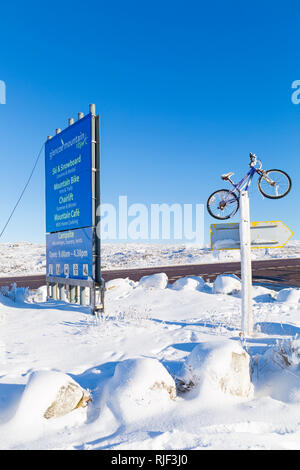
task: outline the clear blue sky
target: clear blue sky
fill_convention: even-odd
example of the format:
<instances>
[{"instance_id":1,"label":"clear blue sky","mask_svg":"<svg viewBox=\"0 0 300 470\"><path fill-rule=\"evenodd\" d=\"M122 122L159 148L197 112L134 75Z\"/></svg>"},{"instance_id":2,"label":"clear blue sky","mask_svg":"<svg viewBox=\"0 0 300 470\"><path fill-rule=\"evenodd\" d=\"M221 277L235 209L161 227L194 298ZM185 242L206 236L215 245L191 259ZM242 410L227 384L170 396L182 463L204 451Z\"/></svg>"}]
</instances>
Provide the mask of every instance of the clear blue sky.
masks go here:
<instances>
[{"instance_id":1,"label":"clear blue sky","mask_svg":"<svg viewBox=\"0 0 300 470\"><path fill-rule=\"evenodd\" d=\"M293 177L293 188L291 194L278 202L263 200L256 190L252 190L252 220L282 220L295 231L295 238L300 239L299 199L300 137L300 106L291 102L292 82L300 78L300 6L298 2L184 1L74 1L70 2L2 2L0 22L0 79L7 83L7 105L0 105L0 229L5 222L31 170L35 158L46 136L54 133L56 127L64 128L68 117L76 117L78 111L88 112L88 103L95 103L101 116L102 202L116 203L119 195L128 195L128 203L205 203L209 194L216 189L224 187L219 174L232 170L240 177L247 169L249 150L261 157L266 168L283 168ZM30 186L1 241L27 240L37 242L44 242L44 166L42 157ZM209 225L213 220L205 213L205 231L208 239Z\"/></svg>"}]
</instances>

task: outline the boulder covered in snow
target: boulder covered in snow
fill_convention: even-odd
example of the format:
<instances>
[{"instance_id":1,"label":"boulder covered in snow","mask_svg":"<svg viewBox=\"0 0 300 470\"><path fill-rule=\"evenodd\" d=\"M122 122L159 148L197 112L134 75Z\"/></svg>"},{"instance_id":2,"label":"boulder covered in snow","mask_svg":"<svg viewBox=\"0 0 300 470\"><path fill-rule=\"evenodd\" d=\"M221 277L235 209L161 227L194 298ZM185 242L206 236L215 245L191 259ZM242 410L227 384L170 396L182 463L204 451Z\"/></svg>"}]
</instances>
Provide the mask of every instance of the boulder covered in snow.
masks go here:
<instances>
[{"instance_id":1,"label":"boulder covered in snow","mask_svg":"<svg viewBox=\"0 0 300 470\"><path fill-rule=\"evenodd\" d=\"M36 290L33 296L33 300L36 302L46 302L47 300L47 286L45 285L46 286L42 286L37 289Z\"/></svg>"},{"instance_id":2,"label":"boulder covered in snow","mask_svg":"<svg viewBox=\"0 0 300 470\"><path fill-rule=\"evenodd\" d=\"M239 342L231 340L219 340L210 342L201 343L195 347L185 361L182 371L178 379L179 386L182 391L195 389L204 396L209 397L214 391L218 391L235 396L246 397L251 397L253 390L250 377L250 358Z\"/></svg>"},{"instance_id":3,"label":"boulder covered in snow","mask_svg":"<svg viewBox=\"0 0 300 470\"><path fill-rule=\"evenodd\" d=\"M300 401L300 339L288 338L278 342L274 345L268 347L265 353L259 356L256 364L257 370L257 381L256 386L260 393L264 393L267 391L268 395L277 400L288 403L296 403L299 407Z\"/></svg>"},{"instance_id":4,"label":"boulder covered in snow","mask_svg":"<svg viewBox=\"0 0 300 470\"><path fill-rule=\"evenodd\" d=\"M178 279L173 283L172 288L172 289L177 290L200 290L204 288L205 284L204 280L200 277L194 276L188 276L190 277L185 277Z\"/></svg>"},{"instance_id":5,"label":"boulder covered in snow","mask_svg":"<svg viewBox=\"0 0 300 470\"><path fill-rule=\"evenodd\" d=\"M112 292L117 294L118 295L125 295L138 285L138 283L133 281L128 278L116 278L105 283L105 290L108 292Z\"/></svg>"},{"instance_id":6,"label":"boulder covered in snow","mask_svg":"<svg viewBox=\"0 0 300 470\"><path fill-rule=\"evenodd\" d=\"M82 388L69 376L63 373L52 371L36 371L31 374L21 399L16 416L20 418L24 421L28 420L32 421L44 419L56 418L65 415L77 408L82 407L86 407L90 399L90 393Z\"/></svg>"},{"instance_id":7,"label":"boulder covered in snow","mask_svg":"<svg viewBox=\"0 0 300 470\"><path fill-rule=\"evenodd\" d=\"M165 289L167 286L168 282L168 278L166 274L164 273L158 273L151 275L142 277L139 282L139 286L143 287L144 288L150 288Z\"/></svg>"},{"instance_id":8,"label":"boulder covered in snow","mask_svg":"<svg viewBox=\"0 0 300 470\"><path fill-rule=\"evenodd\" d=\"M300 339L295 339L289 338L276 343L274 346L268 348L264 354L259 358L260 368L263 364L265 368L267 364L271 364L282 369L289 367L294 367L299 369L300 363Z\"/></svg>"},{"instance_id":9,"label":"boulder covered in snow","mask_svg":"<svg viewBox=\"0 0 300 470\"><path fill-rule=\"evenodd\" d=\"M277 300L278 302L287 303L298 303L300 299L300 289L294 288L287 288L280 290L277 296Z\"/></svg>"},{"instance_id":10,"label":"boulder covered in snow","mask_svg":"<svg viewBox=\"0 0 300 470\"><path fill-rule=\"evenodd\" d=\"M216 294L220 293L221 294L230 294L241 291L241 281L236 275L232 274L221 274L223 275L218 275L213 284L213 293Z\"/></svg>"},{"instance_id":11,"label":"boulder covered in snow","mask_svg":"<svg viewBox=\"0 0 300 470\"><path fill-rule=\"evenodd\" d=\"M174 380L162 364L158 360L150 358L138 358L125 360L117 365L114 375L108 383L104 393L104 405L110 409L117 419L124 421L132 421L148 414L155 414L165 409L176 397L176 386Z\"/></svg>"}]
</instances>

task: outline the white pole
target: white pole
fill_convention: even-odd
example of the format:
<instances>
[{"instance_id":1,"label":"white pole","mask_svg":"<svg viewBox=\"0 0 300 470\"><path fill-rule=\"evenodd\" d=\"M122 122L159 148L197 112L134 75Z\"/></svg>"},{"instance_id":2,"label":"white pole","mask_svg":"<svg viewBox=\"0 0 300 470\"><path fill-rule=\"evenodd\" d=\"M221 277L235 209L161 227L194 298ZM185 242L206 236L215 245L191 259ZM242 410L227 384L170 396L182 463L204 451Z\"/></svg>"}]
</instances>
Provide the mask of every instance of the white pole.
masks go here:
<instances>
[{"instance_id":1,"label":"white pole","mask_svg":"<svg viewBox=\"0 0 300 470\"><path fill-rule=\"evenodd\" d=\"M250 223L250 215L248 191L242 191L240 197L240 224L239 228L240 234L241 267L242 293L241 291L242 321L242 330L245 336L252 336L253 332L252 296L252 278L251 255L251 246Z\"/></svg>"},{"instance_id":2,"label":"white pole","mask_svg":"<svg viewBox=\"0 0 300 470\"><path fill-rule=\"evenodd\" d=\"M95 104L90 104L89 106L89 110L92 115L96 115L96 111Z\"/></svg>"}]
</instances>

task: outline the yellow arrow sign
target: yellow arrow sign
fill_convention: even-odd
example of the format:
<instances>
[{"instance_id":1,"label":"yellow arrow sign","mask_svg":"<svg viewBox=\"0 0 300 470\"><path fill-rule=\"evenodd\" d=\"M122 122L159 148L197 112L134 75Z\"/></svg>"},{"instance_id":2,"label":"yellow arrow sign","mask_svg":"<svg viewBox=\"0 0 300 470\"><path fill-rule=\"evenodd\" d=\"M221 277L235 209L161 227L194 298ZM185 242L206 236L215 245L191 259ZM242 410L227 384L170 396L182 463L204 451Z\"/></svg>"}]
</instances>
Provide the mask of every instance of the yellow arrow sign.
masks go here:
<instances>
[{"instance_id":1,"label":"yellow arrow sign","mask_svg":"<svg viewBox=\"0 0 300 470\"><path fill-rule=\"evenodd\" d=\"M294 234L282 221L260 221L258 222L252 222L250 230L251 236L251 249L266 248L283 248ZM219 250L238 249L240 248L240 244L239 223L224 223L220 224L212 224L210 227L211 245L211 249Z\"/></svg>"}]
</instances>

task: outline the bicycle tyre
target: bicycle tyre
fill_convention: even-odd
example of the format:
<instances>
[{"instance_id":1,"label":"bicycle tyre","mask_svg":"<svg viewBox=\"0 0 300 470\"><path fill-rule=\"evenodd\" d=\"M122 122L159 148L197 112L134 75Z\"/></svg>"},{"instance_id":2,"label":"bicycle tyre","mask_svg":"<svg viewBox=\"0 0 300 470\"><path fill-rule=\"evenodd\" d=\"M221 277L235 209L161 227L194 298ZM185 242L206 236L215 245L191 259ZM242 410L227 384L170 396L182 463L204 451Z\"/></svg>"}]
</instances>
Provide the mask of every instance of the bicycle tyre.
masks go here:
<instances>
[{"instance_id":1,"label":"bicycle tyre","mask_svg":"<svg viewBox=\"0 0 300 470\"><path fill-rule=\"evenodd\" d=\"M281 170L275 169L270 169L272 170L268 170L264 173L268 175L270 172L277 173L284 176L285 180L286 180L287 188L284 192L283 194L277 195L273 195L269 194L262 188L262 184L265 180L263 175L261 175L258 181L258 188L261 194L265 197L271 199L279 199L285 197L290 191L292 186L292 182L290 176L285 172Z\"/></svg>"},{"instance_id":2,"label":"bicycle tyre","mask_svg":"<svg viewBox=\"0 0 300 470\"><path fill-rule=\"evenodd\" d=\"M219 220L225 220L230 218L234 216L238 210L239 208L239 200L237 196L232 192L226 189L221 189L212 193L209 197L207 201L207 209L209 214L213 217ZM236 205L233 210L229 215L225 216L221 216L217 214L211 209L211 205L210 200L218 193L224 193L231 194L235 200L234 202Z\"/></svg>"}]
</instances>

